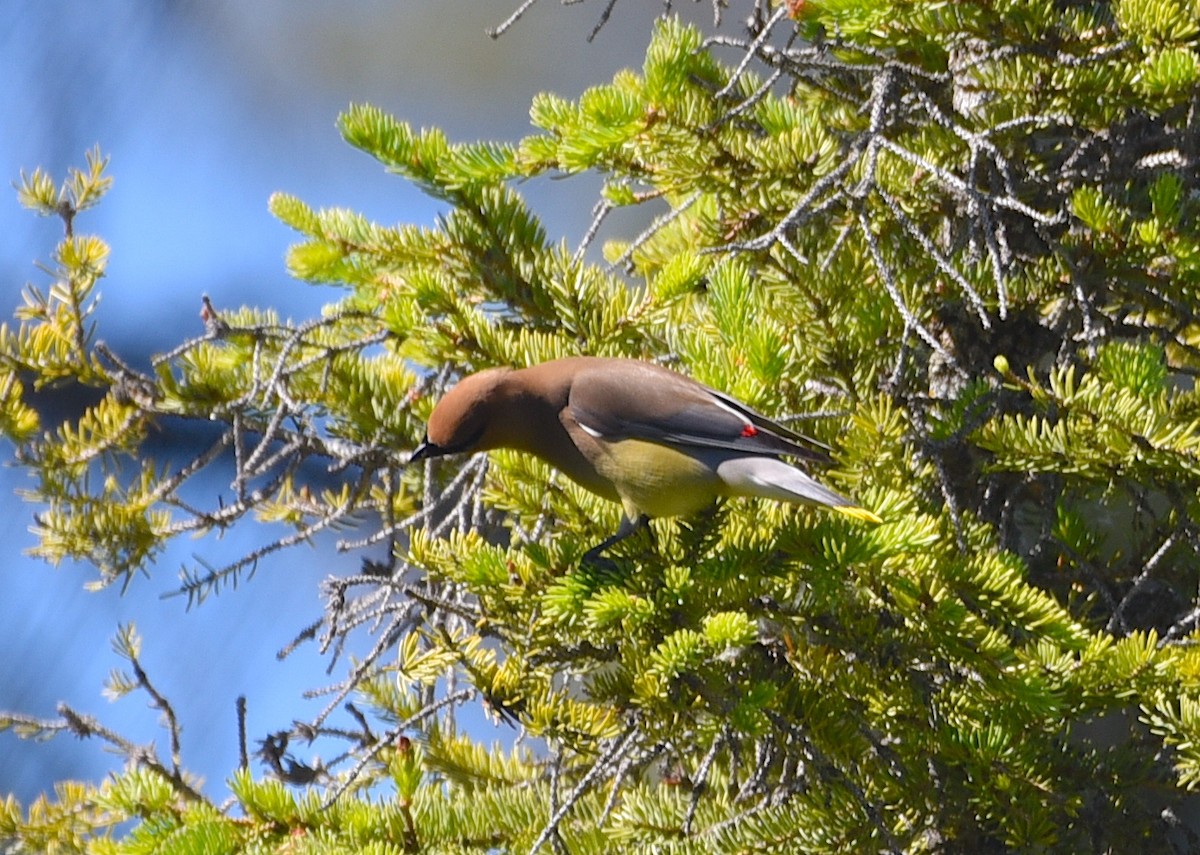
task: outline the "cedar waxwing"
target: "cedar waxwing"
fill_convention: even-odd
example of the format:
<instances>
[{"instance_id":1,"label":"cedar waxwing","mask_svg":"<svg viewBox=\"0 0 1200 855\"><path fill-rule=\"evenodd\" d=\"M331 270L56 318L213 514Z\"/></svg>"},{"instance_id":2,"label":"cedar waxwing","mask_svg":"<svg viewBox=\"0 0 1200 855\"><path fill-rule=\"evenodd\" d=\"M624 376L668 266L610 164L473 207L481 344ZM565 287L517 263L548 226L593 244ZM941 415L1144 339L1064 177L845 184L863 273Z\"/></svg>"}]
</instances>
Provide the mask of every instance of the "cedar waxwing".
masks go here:
<instances>
[{"instance_id":1,"label":"cedar waxwing","mask_svg":"<svg viewBox=\"0 0 1200 855\"><path fill-rule=\"evenodd\" d=\"M801 444L814 442L772 421L730 397L664 367L631 359L572 356L517 370L499 367L465 377L438 402L430 417L425 439L414 451L409 462L443 455L506 448L532 453L558 469L589 491L622 504L625 516L617 533L589 551L584 559L595 559L602 551L641 528L649 517L687 515L703 509L719 496L746 496L828 506L850 517L878 523L882 520L778 458L785 456L821 461L825 456Z\"/></svg>"}]
</instances>

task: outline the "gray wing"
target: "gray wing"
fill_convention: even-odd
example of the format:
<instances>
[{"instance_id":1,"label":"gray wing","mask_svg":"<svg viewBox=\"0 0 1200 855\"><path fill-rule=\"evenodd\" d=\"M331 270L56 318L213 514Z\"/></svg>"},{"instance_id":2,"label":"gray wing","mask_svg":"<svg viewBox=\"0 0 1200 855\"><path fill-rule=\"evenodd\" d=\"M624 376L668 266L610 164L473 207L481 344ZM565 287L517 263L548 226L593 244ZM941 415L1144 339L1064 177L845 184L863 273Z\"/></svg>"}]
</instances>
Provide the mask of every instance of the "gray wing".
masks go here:
<instances>
[{"instance_id":1,"label":"gray wing","mask_svg":"<svg viewBox=\"0 0 1200 855\"><path fill-rule=\"evenodd\" d=\"M595 366L579 372L573 379L568 402L569 414L586 430L600 437L611 440L633 438L666 444L724 449L753 454L796 456L812 460L825 460L826 456L812 447L819 444L774 422L734 399L675 372L648 363L620 360L602 360Z\"/></svg>"}]
</instances>

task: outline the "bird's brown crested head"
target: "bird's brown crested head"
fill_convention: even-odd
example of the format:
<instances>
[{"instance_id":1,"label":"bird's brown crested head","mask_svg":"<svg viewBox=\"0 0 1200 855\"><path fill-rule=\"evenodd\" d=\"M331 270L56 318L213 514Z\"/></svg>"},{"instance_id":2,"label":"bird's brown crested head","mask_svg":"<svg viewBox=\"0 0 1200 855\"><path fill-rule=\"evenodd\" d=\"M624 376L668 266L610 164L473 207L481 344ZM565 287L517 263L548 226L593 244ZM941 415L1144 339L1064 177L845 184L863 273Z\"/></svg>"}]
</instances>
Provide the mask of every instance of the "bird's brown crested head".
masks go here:
<instances>
[{"instance_id":1,"label":"bird's brown crested head","mask_svg":"<svg viewBox=\"0 0 1200 855\"><path fill-rule=\"evenodd\" d=\"M410 460L414 460L489 449L487 435L492 416L500 398L500 388L503 377L511 372L509 368L496 368L470 375L451 388L435 406L429 418L425 440L414 452Z\"/></svg>"}]
</instances>

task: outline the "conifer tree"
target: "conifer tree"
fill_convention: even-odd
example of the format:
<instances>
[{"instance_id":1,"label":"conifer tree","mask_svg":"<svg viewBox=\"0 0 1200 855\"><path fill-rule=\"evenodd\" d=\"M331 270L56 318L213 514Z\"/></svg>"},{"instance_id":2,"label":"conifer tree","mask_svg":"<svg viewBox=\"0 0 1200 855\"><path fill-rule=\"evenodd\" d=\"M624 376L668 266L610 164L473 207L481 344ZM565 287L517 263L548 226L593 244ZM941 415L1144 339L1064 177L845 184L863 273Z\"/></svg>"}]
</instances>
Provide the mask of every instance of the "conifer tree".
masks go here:
<instances>
[{"instance_id":1,"label":"conifer tree","mask_svg":"<svg viewBox=\"0 0 1200 855\"><path fill-rule=\"evenodd\" d=\"M1200 143L1200 5L1196 1L810 0L755 8L744 37L708 36L667 16L654 29L644 64L569 100L546 93L532 103L532 134L518 142L458 143L361 104L341 115L344 139L449 206L437 227L390 226L278 193L270 208L300 236L287 258L296 279L332 286L336 299L318 319L286 324L272 311L205 305L205 330L139 372L99 343L89 321L109 249L74 216L102 199L108 178L98 152L60 187L39 170L21 181L22 202L67 223L49 292L31 291L0 337L0 429L33 479L40 555L89 559L101 584L125 584L179 533L270 520L293 530L233 564L187 573L181 587L195 603L235 582L261 556L363 518L361 575L329 580L325 620L306 632L334 648L351 633L375 633L370 655L351 664L324 715L263 740L269 774L231 769L232 805L213 804L194 784L176 747L166 759L67 707L55 722L8 713L0 722L33 737L64 731L103 739L130 758L124 774L0 810L0 836L18 851L595 852L608 850L864 852L1189 851L1200 839L1186 819L1200 781L1200 402L1193 383L1200 366ZM580 353L662 361L812 434L832 448L835 464L820 476L884 518L875 528L809 509L739 499L693 519L655 521L652 536L621 543L606 564L580 562L586 549L615 529L619 511L526 456L508 452L404 466L438 395L466 372ZM593 230L577 248L550 234L519 195L522 178L590 172L605 179ZM148 424L161 418L220 420L226 430L188 464L166 471L144 451ZM29 403L29 390L64 379L97 388L104 396L76 422L45 426ZM513 748L481 745L455 724L457 708L481 704L526 739ZM232 456L238 473L230 493L199 509L179 494L199 470ZM137 633L123 627L117 645L131 667L109 687L172 709L140 664ZM591 246L611 210L639 205L651 213L644 232ZM346 740L342 762L316 769L297 746L318 733ZM333 464L342 486L314 492L299 466L312 457ZM347 725L333 718L348 699L356 705Z\"/></svg>"}]
</instances>

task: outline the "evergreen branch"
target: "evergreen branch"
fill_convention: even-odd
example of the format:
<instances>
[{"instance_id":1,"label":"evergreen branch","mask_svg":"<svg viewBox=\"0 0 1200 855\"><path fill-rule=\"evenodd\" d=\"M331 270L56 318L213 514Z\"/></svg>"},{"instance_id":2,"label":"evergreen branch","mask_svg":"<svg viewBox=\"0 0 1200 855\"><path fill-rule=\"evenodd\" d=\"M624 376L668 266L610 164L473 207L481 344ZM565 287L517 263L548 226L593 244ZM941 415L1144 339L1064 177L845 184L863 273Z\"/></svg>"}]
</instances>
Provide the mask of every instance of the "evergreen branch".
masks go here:
<instances>
[{"instance_id":1,"label":"evergreen branch","mask_svg":"<svg viewBox=\"0 0 1200 855\"><path fill-rule=\"evenodd\" d=\"M276 407L263 430L261 438L248 457L244 460L240 469L235 473L234 486L238 492L242 491L244 482L267 470L273 464L284 457L290 456L298 449L300 436L296 436L277 453L272 455L267 459L272 443L279 439L283 421L291 414L288 405Z\"/></svg>"},{"instance_id":2,"label":"evergreen branch","mask_svg":"<svg viewBox=\"0 0 1200 855\"><path fill-rule=\"evenodd\" d=\"M325 720L362 682L371 673L379 659L395 642L401 628L411 621L413 610L406 608L400 610L399 614L394 615L386 630L382 632L370 651L355 667L349 676L337 689L334 696L312 721L311 726L315 728L320 727ZM304 695L310 698L315 696L311 690Z\"/></svg>"},{"instance_id":3,"label":"evergreen branch","mask_svg":"<svg viewBox=\"0 0 1200 855\"><path fill-rule=\"evenodd\" d=\"M587 38L588 43L592 42L607 23L618 0L607 0L605 7L602 11L600 17Z\"/></svg>"},{"instance_id":4,"label":"evergreen branch","mask_svg":"<svg viewBox=\"0 0 1200 855\"><path fill-rule=\"evenodd\" d=\"M559 791L562 767L563 751L561 746L551 749L551 755L549 765L550 775L548 804L550 815L554 816L558 811L560 806L560 795ZM556 853L563 855L566 849L565 844L556 826L549 836L549 840Z\"/></svg>"},{"instance_id":5,"label":"evergreen branch","mask_svg":"<svg viewBox=\"0 0 1200 855\"><path fill-rule=\"evenodd\" d=\"M588 248L596 238L603 222L614 208L613 204L606 199L602 198L593 206L592 219L571 260L572 266L580 265Z\"/></svg>"},{"instance_id":6,"label":"evergreen branch","mask_svg":"<svg viewBox=\"0 0 1200 855\"><path fill-rule=\"evenodd\" d=\"M967 378L967 374L958 364L954 357L944 348L927 328L918 321L906 304L900 292L893 273L883 257L866 215L860 211L858 216L860 228L874 264L879 273L888 294L905 323L906 328L915 332L932 350L940 355L949 367L962 377Z\"/></svg>"},{"instance_id":7,"label":"evergreen branch","mask_svg":"<svg viewBox=\"0 0 1200 855\"><path fill-rule=\"evenodd\" d=\"M782 732L789 734L798 740L807 759L823 776L837 780L850 791L856 801L887 843L889 854L900 855L903 849L895 838L891 830L884 821L877 805L868 799L860 785L846 772L833 763L799 728L772 711L767 711L767 715Z\"/></svg>"},{"instance_id":8,"label":"evergreen branch","mask_svg":"<svg viewBox=\"0 0 1200 855\"><path fill-rule=\"evenodd\" d=\"M751 807L710 826L701 833L702 838L717 840L728 830L744 825L773 806L772 799L768 796L763 796Z\"/></svg>"},{"instance_id":9,"label":"evergreen branch","mask_svg":"<svg viewBox=\"0 0 1200 855\"><path fill-rule=\"evenodd\" d=\"M325 622L325 617L323 616L311 622L299 631L290 642L276 652L276 659L280 661L285 659L289 656L304 642L313 640L317 635L318 630Z\"/></svg>"},{"instance_id":10,"label":"evergreen branch","mask_svg":"<svg viewBox=\"0 0 1200 855\"><path fill-rule=\"evenodd\" d=\"M847 174L858 164L861 157L863 146L856 142L852 144L848 153L835 168L812 184L781 220L767 234L746 242L726 244L722 249L728 251L757 252L768 248L782 238L788 230L797 228L813 217L811 210L814 201L827 191L836 187ZM834 190L833 196L839 195L845 191L840 188Z\"/></svg>"},{"instance_id":11,"label":"evergreen branch","mask_svg":"<svg viewBox=\"0 0 1200 855\"><path fill-rule=\"evenodd\" d=\"M138 645L133 637L133 630L131 626L121 628L119 635L118 651L130 664L133 670L137 686L146 692L151 698L151 706L163 713L166 720L171 749L172 775L175 780L182 781L182 768L180 732L177 716L171 703L151 682L139 659L138 652Z\"/></svg>"},{"instance_id":12,"label":"evergreen branch","mask_svg":"<svg viewBox=\"0 0 1200 855\"><path fill-rule=\"evenodd\" d=\"M423 592L410 585L401 587L403 593L425 606L431 611L439 610L459 618L475 629L486 635L495 635L497 629L486 627L487 620L485 614L477 608L472 609L462 604Z\"/></svg>"},{"instance_id":13,"label":"evergreen branch","mask_svg":"<svg viewBox=\"0 0 1200 855\"><path fill-rule=\"evenodd\" d=\"M63 717L65 728L81 739L96 736L113 747L132 764L149 770L170 784L173 790L188 802L208 804L207 800L192 785L188 783L179 769L168 769L159 759L152 745L140 746L103 725L95 718L78 712L63 702L57 706L58 713Z\"/></svg>"},{"instance_id":14,"label":"evergreen branch","mask_svg":"<svg viewBox=\"0 0 1200 855\"><path fill-rule=\"evenodd\" d=\"M713 740L707 752L701 761L693 778L691 794L688 809L683 822L682 831L684 837L690 837L692 833L692 826L700 800L707 790L708 777L720 749L730 738L729 729L723 729Z\"/></svg>"},{"instance_id":15,"label":"evergreen branch","mask_svg":"<svg viewBox=\"0 0 1200 855\"><path fill-rule=\"evenodd\" d=\"M111 377L113 384L115 397L119 400L132 402L144 410L153 410L157 391L153 379L131 367L108 347L106 342L96 342L94 349L96 356L110 364L107 372Z\"/></svg>"},{"instance_id":16,"label":"evergreen branch","mask_svg":"<svg viewBox=\"0 0 1200 855\"><path fill-rule=\"evenodd\" d=\"M365 624L378 621L384 614L394 611L390 602L391 592L387 584L381 584L379 577L356 576L344 578L330 577L322 583L322 592L326 595L325 616L317 625L325 624L326 630L320 634L319 651L324 655L333 643L347 637L351 631ZM373 589L367 595L356 598L347 605L346 595L349 587L360 584L370 584ZM332 673L332 660L325 673Z\"/></svg>"},{"instance_id":17,"label":"evergreen branch","mask_svg":"<svg viewBox=\"0 0 1200 855\"><path fill-rule=\"evenodd\" d=\"M186 595L190 605L205 596L207 592L215 590L225 580L240 573L244 568L255 566L260 559L275 552L309 541L315 535L336 524L357 510L357 498L366 488L370 473L364 473L354 491L340 504L327 510L315 521L290 534L279 538L218 569L211 569L203 576L192 576L184 573L181 587L165 596ZM248 507L231 506L238 511L237 517L251 508L263 492L255 491ZM215 520L224 514L211 515Z\"/></svg>"},{"instance_id":18,"label":"evergreen branch","mask_svg":"<svg viewBox=\"0 0 1200 855\"><path fill-rule=\"evenodd\" d=\"M239 758L238 769L245 771L249 768L249 757L247 747L246 722L247 704L246 695L239 695L236 700L236 712L238 740L238 754Z\"/></svg>"},{"instance_id":19,"label":"evergreen branch","mask_svg":"<svg viewBox=\"0 0 1200 855\"><path fill-rule=\"evenodd\" d=\"M1124 618L1130 602L1142 593L1151 579L1154 572L1165 556L1177 544L1181 529L1176 529L1169 534L1144 564L1141 571L1113 610L1105 628L1108 633L1129 633L1129 628Z\"/></svg>"},{"instance_id":20,"label":"evergreen branch","mask_svg":"<svg viewBox=\"0 0 1200 855\"><path fill-rule=\"evenodd\" d=\"M722 99L727 97L740 80L755 57L759 55L762 46L770 36L776 25L788 15L788 9L787 4L781 4L768 20L746 49L745 54L733 71L725 85L715 93L715 99Z\"/></svg>"},{"instance_id":21,"label":"evergreen branch","mask_svg":"<svg viewBox=\"0 0 1200 855\"><path fill-rule=\"evenodd\" d=\"M877 144L906 162L927 171L940 181L946 188L965 198L969 198L974 194L963 179L885 137L881 136L877 138ZM1039 225L1048 226L1060 225L1067 221L1067 215L1063 213L1049 215L1038 211L1010 195L988 195L987 198L993 206L1010 210L1023 215Z\"/></svg>"},{"instance_id":22,"label":"evergreen branch","mask_svg":"<svg viewBox=\"0 0 1200 855\"><path fill-rule=\"evenodd\" d=\"M1177 642L1185 636L1195 631L1200 625L1200 607L1195 607L1173 623L1160 642L1160 647ZM1189 640L1189 643L1195 643Z\"/></svg>"},{"instance_id":23,"label":"evergreen branch","mask_svg":"<svg viewBox=\"0 0 1200 855\"><path fill-rule=\"evenodd\" d=\"M608 747L595 762L559 807L553 811L549 821L535 840L529 851L529 855L534 855L557 832L560 824L583 796L608 769L615 759L623 757L640 733L640 727L636 723L631 725L621 737L611 740Z\"/></svg>"},{"instance_id":24,"label":"evergreen branch","mask_svg":"<svg viewBox=\"0 0 1200 855\"><path fill-rule=\"evenodd\" d=\"M219 509L215 511L206 511L189 506L176 496L167 494L162 497L162 501L187 510L192 514L192 519L174 522L164 530L168 537L188 532L227 528L239 519L256 508L267 497L275 494L295 471L298 461L293 461L290 466L277 472L270 482L228 506L219 500Z\"/></svg>"},{"instance_id":25,"label":"evergreen branch","mask_svg":"<svg viewBox=\"0 0 1200 855\"><path fill-rule=\"evenodd\" d=\"M818 272L822 275L826 274L829 270L834 260L845 244L855 229L857 224L856 220L852 218L848 218L846 222L839 231L837 236L834 242L821 261L818 267Z\"/></svg>"},{"instance_id":26,"label":"evergreen branch","mask_svg":"<svg viewBox=\"0 0 1200 855\"><path fill-rule=\"evenodd\" d=\"M609 794L595 826L602 828L606 827L623 791L623 784L628 775L636 768L642 767L660 755L665 751L665 746L660 742L658 745L648 746L639 751L626 752L614 772Z\"/></svg>"},{"instance_id":27,"label":"evergreen branch","mask_svg":"<svg viewBox=\"0 0 1200 855\"><path fill-rule=\"evenodd\" d=\"M318 351L309 357L301 358L291 364L278 366L278 376L281 378L298 374L319 363L330 364L335 356L347 353L358 353L377 344L381 344L392 339L394 334L385 329L353 340L341 343L321 343L318 347ZM285 349L294 349L308 342L301 342L298 335L285 343ZM314 328L319 329L329 325L324 323ZM341 320L349 315L344 315L336 320Z\"/></svg>"},{"instance_id":28,"label":"evergreen branch","mask_svg":"<svg viewBox=\"0 0 1200 855\"><path fill-rule=\"evenodd\" d=\"M701 197L701 191L696 191L678 206L655 218L647 228L635 238L621 255L607 266L606 271L611 272L618 270L626 266L636 251L656 234L676 220L696 203Z\"/></svg>"},{"instance_id":29,"label":"evergreen branch","mask_svg":"<svg viewBox=\"0 0 1200 855\"><path fill-rule=\"evenodd\" d=\"M999 228L992 211L988 206L981 206L978 211L981 222L981 228L988 254L997 296L999 318L1004 321L1007 317L1008 305L1007 291L1004 273L1005 263L999 244L1003 234L1003 229Z\"/></svg>"},{"instance_id":30,"label":"evergreen branch","mask_svg":"<svg viewBox=\"0 0 1200 855\"><path fill-rule=\"evenodd\" d=\"M536 0L523 0L520 6L507 18L497 26L486 31L491 38L495 39L504 33L524 15L526 11L533 6Z\"/></svg>"},{"instance_id":31,"label":"evergreen branch","mask_svg":"<svg viewBox=\"0 0 1200 855\"><path fill-rule=\"evenodd\" d=\"M775 69L769 77L751 94L704 128L705 132L712 132L719 127L748 112L761 102L767 96L778 81L783 77L784 73L783 69Z\"/></svg>"},{"instance_id":32,"label":"evergreen branch","mask_svg":"<svg viewBox=\"0 0 1200 855\"><path fill-rule=\"evenodd\" d=\"M741 802L752 794L766 791L765 783L767 776L779 753L774 736L769 736L757 739L754 744L755 752L755 758L753 770L736 795L735 802Z\"/></svg>"},{"instance_id":33,"label":"evergreen branch","mask_svg":"<svg viewBox=\"0 0 1200 855\"><path fill-rule=\"evenodd\" d=\"M322 810L328 810L350 788L366 768L383 749L391 747L404 732L431 717L447 707L457 705L475 699L477 692L474 688L468 688L448 695L426 706L390 729L379 738L377 742L361 755L353 768L348 771L322 803Z\"/></svg>"},{"instance_id":34,"label":"evergreen branch","mask_svg":"<svg viewBox=\"0 0 1200 855\"><path fill-rule=\"evenodd\" d=\"M230 428L205 450L195 457L186 465L177 470L174 475L161 481L151 492L148 497L151 502L165 501L168 497L179 502L175 494L185 482L214 462L233 444L234 430Z\"/></svg>"},{"instance_id":35,"label":"evergreen branch","mask_svg":"<svg viewBox=\"0 0 1200 855\"><path fill-rule=\"evenodd\" d=\"M367 624L374 624L372 631L377 633L381 621L390 615L402 613L404 619L398 625L393 621L392 628L383 634L384 639L394 640L407 626L415 624L417 616L415 607L410 603L396 602L392 600L393 591L388 584L382 585L376 580L377 587L372 594L356 599L348 606L337 604L337 597L331 597L332 602L328 605L325 622L328 628L320 636L319 652L325 655L336 641L339 654L341 646L352 631ZM335 653L327 669L330 673L339 656ZM327 690L314 690L313 695L326 694Z\"/></svg>"},{"instance_id":36,"label":"evergreen branch","mask_svg":"<svg viewBox=\"0 0 1200 855\"><path fill-rule=\"evenodd\" d=\"M400 531L407 530L445 514L441 523L432 533L437 536L445 533L446 519L452 518L452 512L445 511L447 503L457 508L468 496L474 496L486 473L487 461L486 455L476 455L460 468L452 480L442 491L439 499L425 502L420 509L402 520L389 523L365 538L353 541L339 541L337 547L339 551L357 550L390 538ZM425 482L428 487L431 483L428 470L438 463L432 460L426 462L427 473ZM461 489L462 494L451 503L447 498L456 496Z\"/></svg>"},{"instance_id":37,"label":"evergreen branch","mask_svg":"<svg viewBox=\"0 0 1200 855\"><path fill-rule=\"evenodd\" d=\"M933 260L936 267L953 280L962 290L984 329L991 329L991 323L987 315L986 308L981 297L966 279L925 233L920 230L905 213L897 201L880 186L876 185L872 188L879 196L905 232L909 234Z\"/></svg>"}]
</instances>

